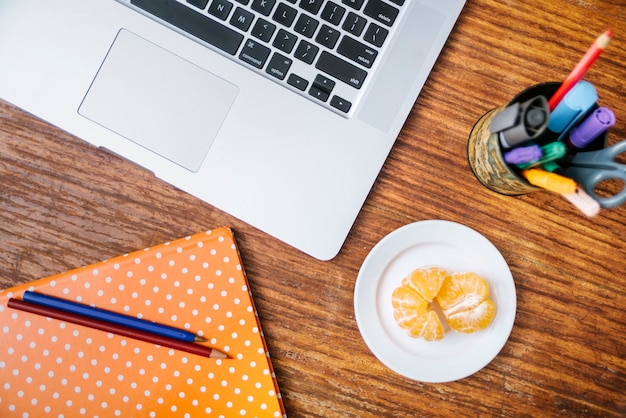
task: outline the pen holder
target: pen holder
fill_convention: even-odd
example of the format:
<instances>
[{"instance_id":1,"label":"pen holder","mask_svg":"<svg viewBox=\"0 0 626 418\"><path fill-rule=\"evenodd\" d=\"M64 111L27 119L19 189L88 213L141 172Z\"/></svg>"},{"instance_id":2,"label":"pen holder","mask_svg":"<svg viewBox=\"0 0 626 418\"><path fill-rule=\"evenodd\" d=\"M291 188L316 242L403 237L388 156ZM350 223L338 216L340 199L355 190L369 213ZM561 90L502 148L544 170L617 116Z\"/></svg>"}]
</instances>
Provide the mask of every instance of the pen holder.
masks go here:
<instances>
[{"instance_id":1,"label":"pen holder","mask_svg":"<svg viewBox=\"0 0 626 418\"><path fill-rule=\"evenodd\" d=\"M477 121L469 135L467 150L469 164L476 178L486 187L493 191L509 196L520 195L542 190L530 184L508 165L504 159L501 144L497 133L491 133L490 126L493 119L498 113L513 104L524 102L542 94L548 99L558 88L560 83L540 83L527 89L516 96L507 104L488 112Z\"/></svg>"}]
</instances>

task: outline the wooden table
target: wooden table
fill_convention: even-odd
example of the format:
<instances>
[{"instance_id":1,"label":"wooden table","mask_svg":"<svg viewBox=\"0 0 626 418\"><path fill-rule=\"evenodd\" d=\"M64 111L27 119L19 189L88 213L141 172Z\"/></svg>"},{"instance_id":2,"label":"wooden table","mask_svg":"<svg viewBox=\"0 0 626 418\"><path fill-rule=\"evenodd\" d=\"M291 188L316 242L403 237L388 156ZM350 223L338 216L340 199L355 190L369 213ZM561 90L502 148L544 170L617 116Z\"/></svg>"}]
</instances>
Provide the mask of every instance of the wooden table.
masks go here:
<instances>
[{"instance_id":1,"label":"wooden table","mask_svg":"<svg viewBox=\"0 0 626 418\"><path fill-rule=\"evenodd\" d=\"M289 416L378 416L626 416L626 206L604 211L589 220L559 196L544 192L509 198L487 190L473 176L466 159L466 138L475 121L485 112L506 102L525 87L544 81L562 81L598 35L610 26L615 31L614 42L585 77L598 88L601 103L611 107L619 119L609 136L609 144L626 137L626 6L615 0L574 1L469 0L339 256L328 262L315 260L159 180L131 164L40 121L5 102L0 102L0 288L4 288L218 226L229 225L235 230ZM354 284L361 265L370 250L383 236L404 225L425 219L443 219L465 224L490 239L508 262L517 288L517 315L508 343L490 364L472 376L452 383L430 384L409 380L384 367L369 351L358 330L353 307Z\"/></svg>"}]
</instances>

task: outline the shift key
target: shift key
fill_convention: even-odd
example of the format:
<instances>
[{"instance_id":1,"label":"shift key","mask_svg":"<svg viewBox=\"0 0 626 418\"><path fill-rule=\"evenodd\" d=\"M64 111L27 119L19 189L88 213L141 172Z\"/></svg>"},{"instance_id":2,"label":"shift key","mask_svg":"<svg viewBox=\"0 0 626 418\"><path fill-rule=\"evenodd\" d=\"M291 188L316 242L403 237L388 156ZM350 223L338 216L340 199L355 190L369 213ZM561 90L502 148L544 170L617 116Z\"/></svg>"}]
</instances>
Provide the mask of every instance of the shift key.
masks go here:
<instances>
[{"instance_id":1,"label":"shift key","mask_svg":"<svg viewBox=\"0 0 626 418\"><path fill-rule=\"evenodd\" d=\"M367 75L367 72L346 61L323 50L316 64L316 68L334 77L355 88L360 89Z\"/></svg>"}]
</instances>

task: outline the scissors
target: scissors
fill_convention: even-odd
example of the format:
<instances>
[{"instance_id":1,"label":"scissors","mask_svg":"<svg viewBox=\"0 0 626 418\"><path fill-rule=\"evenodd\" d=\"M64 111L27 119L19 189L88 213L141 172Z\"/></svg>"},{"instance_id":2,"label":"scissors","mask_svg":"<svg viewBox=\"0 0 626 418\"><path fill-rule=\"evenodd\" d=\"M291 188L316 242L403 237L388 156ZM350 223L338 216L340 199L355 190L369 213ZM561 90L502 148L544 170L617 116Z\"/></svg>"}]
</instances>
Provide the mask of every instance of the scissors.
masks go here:
<instances>
[{"instance_id":1,"label":"scissors","mask_svg":"<svg viewBox=\"0 0 626 418\"><path fill-rule=\"evenodd\" d=\"M580 152L576 154L572 161L570 166L565 170L565 174L578 182L585 190L590 195L604 208L611 208L623 204L626 200L626 164L616 163L616 157L626 151L626 140L622 140L614 145L597 151ZM624 186L620 191L612 196L606 197L602 197L597 195L594 190L599 183L605 180L611 180L613 179L620 180Z\"/></svg>"}]
</instances>

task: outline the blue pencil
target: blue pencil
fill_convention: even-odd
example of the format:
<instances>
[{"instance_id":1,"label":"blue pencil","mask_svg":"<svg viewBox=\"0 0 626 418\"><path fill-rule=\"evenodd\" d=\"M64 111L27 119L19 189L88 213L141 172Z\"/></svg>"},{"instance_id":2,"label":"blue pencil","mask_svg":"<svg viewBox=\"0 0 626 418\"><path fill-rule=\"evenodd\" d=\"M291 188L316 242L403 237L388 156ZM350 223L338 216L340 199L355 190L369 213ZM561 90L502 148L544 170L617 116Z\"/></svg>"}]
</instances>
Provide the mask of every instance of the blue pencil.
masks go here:
<instances>
[{"instance_id":1,"label":"blue pencil","mask_svg":"<svg viewBox=\"0 0 626 418\"><path fill-rule=\"evenodd\" d=\"M30 291L26 291L23 296L24 301L67 312L89 318L111 323L169 338L181 341L196 342L202 342L206 340L190 332L165 325L156 323L138 318L85 305Z\"/></svg>"}]
</instances>

